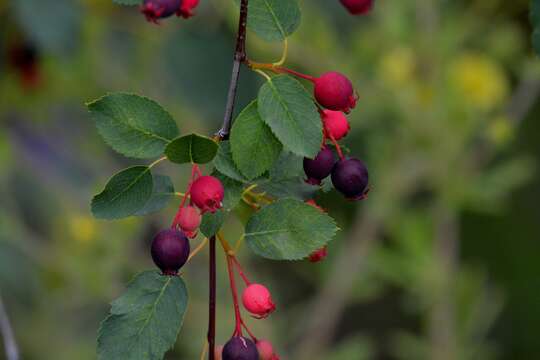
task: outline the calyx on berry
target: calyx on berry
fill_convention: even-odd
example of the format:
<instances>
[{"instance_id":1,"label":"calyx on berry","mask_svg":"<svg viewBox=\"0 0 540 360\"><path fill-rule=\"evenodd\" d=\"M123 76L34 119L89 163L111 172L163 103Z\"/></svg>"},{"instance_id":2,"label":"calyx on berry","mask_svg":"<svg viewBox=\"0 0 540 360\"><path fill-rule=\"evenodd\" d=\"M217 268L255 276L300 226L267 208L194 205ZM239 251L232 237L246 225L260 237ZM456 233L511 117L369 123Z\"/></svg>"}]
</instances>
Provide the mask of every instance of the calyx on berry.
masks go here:
<instances>
[{"instance_id":1,"label":"calyx on berry","mask_svg":"<svg viewBox=\"0 0 540 360\"><path fill-rule=\"evenodd\" d=\"M177 15L187 19L188 18L194 16L194 9L198 6L199 2L199 0L182 0L182 3L178 11L177 10Z\"/></svg>"},{"instance_id":2,"label":"calyx on berry","mask_svg":"<svg viewBox=\"0 0 540 360\"><path fill-rule=\"evenodd\" d=\"M202 217L198 209L192 206L181 207L178 213L178 225L183 232L190 238L196 237L198 230L202 220Z\"/></svg>"},{"instance_id":3,"label":"calyx on berry","mask_svg":"<svg viewBox=\"0 0 540 360\"><path fill-rule=\"evenodd\" d=\"M183 232L175 229L168 229L160 231L154 238L151 247L151 253L153 261L161 270L163 274L172 276L177 274L179 269L186 263L190 253L190 246L189 241Z\"/></svg>"},{"instance_id":4,"label":"calyx on berry","mask_svg":"<svg viewBox=\"0 0 540 360\"><path fill-rule=\"evenodd\" d=\"M356 106L357 98L352 84L350 80L342 74L338 72L327 72L314 80L314 92L316 100L324 107L330 110L348 112Z\"/></svg>"},{"instance_id":5,"label":"calyx on berry","mask_svg":"<svg viewBox=\"0 0 540 360\"><path fill-rule=\"evenodd\" d=\"M242 297L242 301L245 309L253 315L259 318L265 318L269 316L276 308L269 291L266 287L260 284L250 284L244 291Z\"/></svg>"},{"instance_id":6,"label":"calyx on berry","mask_svg":"<svg viewBox=\"0 0 540 360\"><path fill-rule=\"evenodd\" d=\"M374 0L340 0L344 7L346 7L349 12L354 15L362 15L366 14L372 9L374 2Z\"/></svg>"},{"instance_id":7,"label":"calyx on berry","mask_svg":"<svg viewBox=\"0 0 540 360\"><path fill-rule=\"evenodd\" d=\"M303 165L304 171L307 177L306 182L313 185L320 185L322 180L329 176L334 166L336 160L333 151L327 147L324 147L317 155L314 159L304 158Z\"/></svg>"},{"instance_id":8,"label":"calyx on berry","mask_svg":"<svg viewBox=\"0 0 540 360\"><path fill-rule=\"evenodd\" d=\"M326 246L322 248L315 251L309 256L309 260L310 262L315 263L320 262L326 258L328 254L327 248Z\"/></svg>"},{"instance_id":9,"label":"calyx on berry","mask_svg":"<svg viewBox=\"0 0 540 360\"><path fill-rule=\"evenodd\" d=\"M241 336L235 336L229 340L224 347L222 353L222 360L259 360L259 354L256 345L249 339L245 338Z\"/></svg>"},{"instance_id":10,"label":"calyx on berry","mask_svg":"<svg viewBox=\"0 0 540 360\"><path fill-rule=\"evenodd\" d=\"M365 198L368 192L369 176L367 168L363 162L354 158L350 158L348 159L343 159L336 163L332 172L332 180L334 187L346 197L351 200L361 200Z\"/></svg>"},{"instance_id":11,"label":"calyx on berry","mask_svg":"<svg viewBox=\"0 0 540 360\"><path fill-rule=\"evenodd\" d=\"M259 359L262 360L279 360L279 356L275 353L272 345L270 341L266 340L259 340L256 342L256 346L259 353Z\"/></svg>"},{"instance_id":12,"label":"calyx on berry","mask_svg":"<svg viewBox=\"0 0 540 360\"><path fill-rule=\"evenodd\" d=\"M191 187L191 200L201 211L203 213L209 212L214 213L222 207L222 203L224 196L224 189L221 181L214 177L210 176L201 176L194 181Z\"/></svg>"},{"instance_id":13,"label":"calyx on berry","mask_svg":"<svg viewBox=\"0 0 540 360\"><path fill-rule=\"evenodd\" d=\"M324 131L326 138L332 138L337 141L340 140L346 136L350 130L350 126L349 122L343 112L337 111L327 110L323 110L321 116L323 123Z\"/></svg>"},{"instance_id":14,"label":"calyx on berry","mask_svg":"<svg viewBox=\"0 0 540 360\"><path fill-rule=\"evenodd\" d=\"M169 17L179 11L182 1L183 0L144 0L144 1L141 7L141 12L145 15L147 20L154 23L157 23L159 19L165 18Z\"/></svg>"}]
</instances>

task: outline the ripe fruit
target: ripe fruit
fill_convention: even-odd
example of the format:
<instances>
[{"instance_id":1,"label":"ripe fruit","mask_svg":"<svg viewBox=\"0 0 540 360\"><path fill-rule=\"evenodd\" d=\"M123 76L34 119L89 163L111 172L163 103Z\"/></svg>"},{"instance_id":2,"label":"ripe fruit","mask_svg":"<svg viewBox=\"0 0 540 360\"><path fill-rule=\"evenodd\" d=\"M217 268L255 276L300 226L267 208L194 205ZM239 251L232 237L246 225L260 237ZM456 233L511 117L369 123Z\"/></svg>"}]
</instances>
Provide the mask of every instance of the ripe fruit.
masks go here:
<instances>
[{"instance_id":1,"label":"ripe fruit","mask_svg":"<svg viewBox=\"0 0 540 360\"><path fill-rule=\"evenodd\" d=\"M259 354L254 342L246 338L239 336L235 336L229 340L223 348L222 357L223 360L259 360Z\"/></svg>"},{"instance_id":2,"label":"ripe fruit","mask_svg":"<svg viewBox=\"0 0 540 360\"><path fill-rule=\"evenodd\" d=\"M336 163L332 172L332 181L335 188L346 196L349 200L361 200L365 198L369 181L369 176L368 171L364 163L357 159L351 158L349 159L343 159Z\"/></svg>"},{"instance_id":3,"label":"ripe fruit","mask_svg":"<svg viewBox=\"0 0 540 360\"><path fill-rule=\"evenodd\" d=\"M141 7L141 12L145 15L147 20L154 23L158 23L158 19L166 18L176 13L179 9L182 1L180 0L144 0L143 4Z\"/></svg>"},{"instance_id":4,"label":"ripe fruit","mask_svg":"<svg viewBox=\"0 0 540 360\"><path fill-rule=\"evenodd\" d=\"M322 180L329 176L335 163L335 158L334 154L331 149L325 147L320 151L314 159L304 158L303 165L304 171L307 176L306 182L313 185L320 185Z\"/></svg>"},{"instance_id":5,"label":"ripe fruit","mask_svg":"<svg viewBox=\"0 0 540 360\"><path fill-rule=\"evenodd\" d=\"M222 207L222 203L224 196L224 189L222 183L217 178L210 176L201 176L194 181L191 187L191 200L203 213L208 212L214 213L215 212Z\"/></svg>"},{"instance_id":6,"label":"ripe fruit","mask_svg":"<svg viewBox=\"0 0 540 360\"><path fill-rule=\"evenodd\" d=\"M347 113L356 106L357 98L354 92L353 86L350 80L342 74L337 72L327 72L314 80L315 85L314 90L315 97L321 105L328 109L336 111L342 111Z\"/></svg>"},{"instance_id":7,"label":"ripe fruit","mask_svg":"<svg viewBox=\"0 0 540 360\"><path fill-rule=\"evenodd\" d=\"M176 275L178 271L186 262L190 253L190 246L189 241L183 232L173 229L167 229L161 231L154 237L151 249L152 258L154 262L162 271L164 275Z\"/></svg>"},{"instance_id":8,"label":"ripe fruit","mask_svg":"<svg viewBox=\"0 0 540 360\"><path fill-rule=\"evenodd\" d=\"M259 360L276 360L280 358L274 353L274 350L272 344L267 340L258 340L256 344L257 349L259 353Z\"/></svg>"},{"instance_id":9,"label":"ripe fruit","mask_svg":"<svg viewBox=\"0 0 540 360\"><path fill-rule=\"evenodd\" d=\"M342 4L346 7L351 14L356 15L362 15L367 13L372 9L374 2L374 0L340 0Z\"/></svg>"},{"instance_id":10,"label":"ripe fruit","mask_svg":"<svg viewBox=\"0 0 540 360\"><path fill-rule=\"evenodd\" d=\"M332 138L337 141L338 141L347 135L350 130L350 125L346 116L342 112L338 111L327 110L323 110L322 117L325 135L328 138Z\"/></svg>"},{"instance_id":11,"label":"ripe fruit","mask_svg":"<svg viewBox=\"0 0 540 360\"><path fill-rule=\"evenodd\" d=\"M309 261L313 263L315 263L319 262L323 260L327 257L328 252L326 246L313 252L309 257Z\"/></svg>"},{"instance_id":12,"label":"ripe fruit","mask_svg":"<svg viewBox=\"0 0 540 360\"><path fill-rule=\"evenodd\" d=\"M273 303L271 295L269 291L265 286L258 284L250 284L244 291L242 297L243 304L247 311L256 316L262 318L264 318L271 314L276 308L275 304Z\"/></svg>"},{"instance_id":13,"label":"ripe fruit","mask_svg":"<svg viewBox=\"0 0 540 360\"><path fill-rule=\"evenodd\" d=\"M197 231L201 223L202 219L201 215L198 209L193 206L182 207L179 211L178 216L178 224L181 229L189 238L193 238L197 236Z\"/></svg>"},{"instance_id":14,"label":"ripe fruit","mask_svg":"<svg viewBox=\"0 0 540 360\"><path fill-rule=\"evenodd\" d=\"M199 4L199 0L183 0L179 10L177 11L177 15L187 19L188 18L195 15L193 11L198 5Z\"/></svg>"}]
</instances>

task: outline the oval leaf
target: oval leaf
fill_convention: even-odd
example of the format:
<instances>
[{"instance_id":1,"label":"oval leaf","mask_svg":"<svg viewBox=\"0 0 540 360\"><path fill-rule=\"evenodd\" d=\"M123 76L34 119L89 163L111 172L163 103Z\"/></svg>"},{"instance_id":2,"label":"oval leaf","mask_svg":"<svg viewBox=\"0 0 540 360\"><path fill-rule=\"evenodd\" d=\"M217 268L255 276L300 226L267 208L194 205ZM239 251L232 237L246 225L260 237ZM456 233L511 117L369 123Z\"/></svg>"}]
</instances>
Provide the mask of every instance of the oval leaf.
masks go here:
<instances>
[{"instance_id":1,"label":"oval leaf","mask_svg":"<svg viewBox=\"0 0 540 360\"><path fill-rule=\"evenodd\" d=\"M218 144L210 138L194 134L189 135L177 138L167 145L165 150L165 154L170 161L179 164L187 163L204 164L213 160L217 153L218 149Z\"/></svg>"},{"instance_id":2,"label":"oval leaf","mask_svg":"<svg viewBox=\"0 0 540 360\"><path fill-rule=\"evenodd\" d=\"M114 93L103 97L87 105L101 135L105 141L117 152L129 157L145 159L160 156L168 143L178 135L178 128L172 117L156 102L147 98L132 94Z\"/></svg>"},{"instance_id":3,"label":"oval leaf","mask_svg":"<svg viewBox=\"0 0 540 360\"><path fill-rule=\"evenodd\" d=\"M170 178L170 177L162 175L153 175L153 188L152 193L150 198L144 206L144 207L136 212L135 215L142 216L150 214L159 211L167 206L172 199L175 195L174 186Z\"/></svg>"},{"instance_id":4,"label":"oval leaf","mask_svg":"<svg viewBox=\"0 0 540 360\"><path fill-rule=\"evenodd\" d=\"M248 27L264 40L271 41L281 41L290 35L299 27L301 20L301 14L297 0L250 0L248 7Z\"/></svg>"},{"instance_id":5,"label":"oval leaf","mask_svg":"<svg viewBox=\"0 0 540 360\"><path fill-rule=\"evenodd\" d=\"M98 335L98 360L161 360L165 354L174 344L182 324L188 301L188 297L186 287L182 279L176 276L163 276L155 271L148 271L140 274L129 284L126 293L112 303L111 313L101 325Z\"/></svg>"},{"instance_id":6,"label":"oval leaf","mask_svg":"<svg viewBox=\"0 0 540 360\"><path fill-rule=\"evenodd\" d=\"M229 141L222 141L219 145L219 149L216 157L214 161L214 165L217 170L224 175L234 180L244 183L248 181L241 173L238 169L233 160Z\"/></svg>"},{"instance_id":7,"label":"oval leaf","mask_svg":"<svg viewBox=\"0 0 540 360\"><path fill-rule=\"evenodd\" d=\"M144 207L152 196L153 186L153 178L149 167L143 166L134 166L118 173L111 178L102 192L94 197L91 206L92 212L95 218L112 220L127 217L135 214Z\"/></svg>"},{"instance_id":8,"label":"oval leaf","mask_svg":"<svg viewBox=\"0 0 540 360\"><path fill-rule=\"evenodd\" d=\"M239 115L233 125L230 139L230 143L233 159L239 170L249 179L254 179L269 170L281 153L282 145L276 138L268 126L261 120L257 107L257 103L255 100L245 108Z\"/></svg>"},{"instance_id":9,"label":"oval leaf","mask_svg":"<svg viewBox=\"0 0 540 360\"><path fill-rule=\"evenodd\" d=\"M307 257L314 251L321 248L333 238L338 229L333 219L325 213L314 207L297 200L289 199L283 199L263 208L253 215L246 226L245 239L252 250L257 254L268 259L281 260L298 260Z\"/></svg>"},{"instance_id":10,"label":"oval leaf","mask_svg":"<svg viewBox=\"0 0 540 360\"><path fill-rule=\"evenodd\" d=\"M261 87L258 97L258 107L262 120L269 125L275 135L288 150L298 155L310 158L314 158L319 151L323 140L321 119L312 98L298 81L287 75L280 75L273 78Z\"/></svg>"}]
</instances>

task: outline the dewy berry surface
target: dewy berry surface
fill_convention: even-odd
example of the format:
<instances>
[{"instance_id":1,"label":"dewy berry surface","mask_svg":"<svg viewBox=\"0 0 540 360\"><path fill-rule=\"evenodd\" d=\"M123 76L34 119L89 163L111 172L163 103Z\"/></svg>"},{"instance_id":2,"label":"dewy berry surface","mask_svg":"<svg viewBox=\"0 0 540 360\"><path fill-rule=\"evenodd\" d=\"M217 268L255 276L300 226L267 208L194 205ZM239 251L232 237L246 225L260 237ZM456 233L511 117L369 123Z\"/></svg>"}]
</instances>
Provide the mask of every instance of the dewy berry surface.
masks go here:
<instances>
[{"instance_id":1,"label":"dewy berry surface","mask_svg":"<svg viewBox=\"0 0 540 360\"><path fill-rule=\"evenodd\" d=\"M350 129L350 125L348 120L344 113L340 111L323 110L321 117L323 122L324 131L327 138L332 138L337 141L338 141L345 137L349 133Z\"/></svg>"},{"instance_id":2,"label":"dewy berry surface","mask_svg":"<svg viewBox=\"0 0 540 360\"><path fill-rule=\"evenodd\" d=\"M178 225L181 229L189 238L193 238L197 235L197 231L202 221L202 217L198 209L193 206L182 207L179 211L178 216Z\"/></svg>"},{"instance_id":3,"label":"dewy berry surface","mask_svg":"<svg viewBox=\"0 0 540 360\"><path fill-rule=\"evenodd\" d=\"M335 155L332 150L326 147L320 151L314 159L304 158L303 165L304 171L307 177L306 182L313 185L320 185L322 180L329 176L333 168L336 161Z\"/></svg>"},{"instance_id":4,"label":"dewy berry surface","mask_svg":"<svg viewBox=\"0 0 540 360\"><path fill-rule=\"evenodd\" d=\"M273 312L276 308L269 291L265 286L258 284L250 284L244 291L242 297L242 301L244 306L247 311L256 316L262 318L266 317Z\"/></svg>"},{"instance_id":5,"label":"dewy berry surface","mask_svg":"<svg viewBox=\"0 0 540 360\"><path fill-rule=\"evenodd\" d=\"M191 187L191 201L204 213L209 212L214 213L222 207L222 203L224 196L224 189L221 181L214 177L210 176L201 176L194 181Z\"/></svg>"},{"instance_id":6,"label":"dewy berry surface","mask_svg":"<svg viewBox=\"0 0 540 360\"><path fill-rule=\"evenodd\" d=\"M182 1L183 0L144 0L144 1L141 7L141 11L146 17L148 21L153 22L157 22L158 19L169 17L179 11Z\"/></svg>"},{"instance_id":7,"label":"dewy berry surface","mask_svg":"<svg viewBox=\"0 0 540 360\"><path fill-rule=\"evenodd\" d=\"M161 231L154 237L151 248L151 253L154 263L160 268L164 275L176 275L178 271L186 262L190 253L190 246L189 241L183 232L173 229L167 229Z\"/></svg>"},{"instance_id":8,"label":"dewy berry surface","mask_svg":"<svg viewBox=\"0 0 540 360\"><path fill-rule=\"evenodd\" d=\"M240 336L236 336L231 338L224 347L222 353L222 360L259 360L259 354L257 348L253 342L249 339Z\"/></svg>"},{"instance_id":9,"label":"dewy berry surface","mask_svg":"<svg viewBox=\"0 0 540 360\"><path fill-rule=\"evenodd\" d=\"M332 181L335 188L339 191L347 198L351 200L361 200L365 198L369 182L369 176L367 168L363 162L357 159L352 158L348 159L344 159L337 162L332 172Z\"/></svg>"},{"instance_id":10,"label":"dewy berry surface","mask_svg":"<svg viewBox=\"0 0 540 360\"><path fill-rule=\"evenodd\" d=\"M324 107L330 110L348 112L356 106L357 98L355 94L353 86L350 80L342 74L338 72L327 72L314 80L315 85L314 92L316 100Z\"/></svg>"},{"instance_id":11,"label":"dewy berry surface","mask_svg":"<svg viewBox=\"0 0 540 360\"><path fill-rule=\"evenodd\" d=\"M344 7L346 7L349 12L354 15L361 15L366 14L372 10L374 4L374 0L340 0Z\"/></svg>"}]
</instances>

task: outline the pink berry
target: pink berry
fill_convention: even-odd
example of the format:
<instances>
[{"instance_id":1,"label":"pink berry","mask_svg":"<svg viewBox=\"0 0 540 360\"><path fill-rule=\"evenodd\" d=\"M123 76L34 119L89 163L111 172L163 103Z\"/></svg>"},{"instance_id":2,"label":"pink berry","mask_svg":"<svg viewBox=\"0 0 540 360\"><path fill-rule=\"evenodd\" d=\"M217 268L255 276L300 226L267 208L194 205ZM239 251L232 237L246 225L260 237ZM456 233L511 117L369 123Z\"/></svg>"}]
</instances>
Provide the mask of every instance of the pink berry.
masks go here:
<instances>
[{"instance_id":1,"label":"pink berry","mask_svg":"<svg viewBox=\"0 0 540 360\"><path fill-rule=\"evenodd\" d=\"M314 91L315 97L321 105L328 109L336 111L342 111L347 113L356 106L357 98L354 92L353 86L350 80L339 72L328 72L314 80L315 86Z\"/></svg>"},{"instance_id":2,"label":"pink berry","mask_svg":"<svg viewBox=\"0 0 540 360\"><path fill-rule=\"evenodd\" d=\"M224 196L224 189L222 183L217 178L210 176L201 176L194 181L191 187L191 201L204 213L209 212L213 213L222 207L222 203Z\"/></svg>"},{"instance_id":3,"label":"pink berry","mask_svg":"<svg viewBox=\"0 0 540 360\"><path fill-rule=\"evenodd\" d=\"M274 350L272 345L270 341L266 340L258 340L256 344L257 349L259 353L259 360L276 360L280 358L274 353Z\"/></svg>"},{"instance_id":4,"label":"pink berry","mask_svg":"<svg viewBox=\"0 0 540 360\"><path fill-rule=\"evenodd\" d=\"M214 352L214 359L217 360L222 360L222 355L224 346L223 345L219 345L215 347Z\"/></svg>"},{"instance_id":5,"label":"pink berry","mask_svg":"<svg viewBox=\"0 0 540 360\"><path fill-rule=\"evenodd\" d=\"M198 209L193 206L187 206L179 209L178 220L178 224L181 229L189 238L193 238L197 236L197 231L202 221L202 217Z\"/></svg>"},{"instance_id":6,"label":"pink berry","mask_svg":"<svg viewBox=\"0 0 540 360\"><path fill-rule=\"evenodd\" d=\"M319 262L323 260L327 257L328 251L327 253L327 248L326 246L312 253L309 257L309 261L313 263L315 263Z\"/></svg>"},{"instance_id":7,"label":"pink berry","mask_svg":"<svg viewBox=\"0 0 540 360\"><path fill-rule=\"evenodd\" d=\"M158 19L166 18L170 16L177 12L181 4L181 0L144 0L143 4L141 7L141 11L146 17L149 22L158 23Z\"/></svg>"},{"instance_id":8,"label":"pink berry","mask_svg":"<svg viewBox=\"0 0 540 360\"><path fill-rule=\"evenodd\" d=\"M247 311L256 316L262 318L264 318L271 314L276 308L275 304L273 303L271 295L269 291L265 286L258 284L250 284L244 291L242 297L243 304Z\"/></svg>"},{"instance_id":9,"label":"pink berry","mask_svg":"<svg viewBox=\"0 0 540 360\"><path fill-rule=\"evenodd\" d=\"M199 2L199 0L183 0L179 10L177 11L177 15L187 19L187 18L191 17L195 15L193 10L198 6Z\"/></svg>"},{"instance_id":10,"label":"pink berry","mask_svg":"<svg viewBox=\"0 0 540 360\"><path fill-rule=\"evenodd\" d=\"M347 135L350 130L350 125L346 116L342 112L338 111L327 110L323 110L322 117L324 128L325 134L327 138L332 138L337 141L343 138Z\"/></svg>"},{"instance_id":11,"label":"pink berry","mask_svg":"<svg viewBox=\"0 0 540 360\"><path fill-rule=\"evenodd\" d=\"M342 4L346 7L351 14L356 15L362 15L366 14L372 9L374 2L374 0L340 0Z\"/></svg>"}]
</instances>

